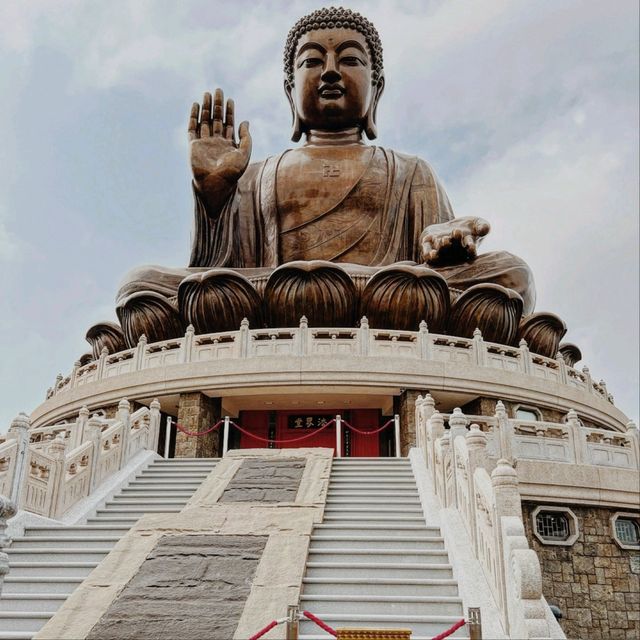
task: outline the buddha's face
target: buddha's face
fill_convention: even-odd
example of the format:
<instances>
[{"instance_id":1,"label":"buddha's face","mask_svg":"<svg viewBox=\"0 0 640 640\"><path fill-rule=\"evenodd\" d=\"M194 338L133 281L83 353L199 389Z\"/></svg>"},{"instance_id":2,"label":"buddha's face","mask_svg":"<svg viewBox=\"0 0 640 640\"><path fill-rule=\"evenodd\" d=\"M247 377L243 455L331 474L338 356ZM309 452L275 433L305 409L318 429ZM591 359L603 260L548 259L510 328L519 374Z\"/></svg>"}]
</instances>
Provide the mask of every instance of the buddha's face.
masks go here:
<instances>
[{"instance_id":1,"label":"buddha's face","mask_svg":"<svg viewBox=\"0 0 640 640\"><path fill-rule=\"evenodd\" d=\"M294 86L290 97L303 129L338 130L361 125L373 98L371 59L366 39L362 34L352 29L337 28L315 30L305 33L298 42L294 63Z\"/></svg>"}]
</instances>

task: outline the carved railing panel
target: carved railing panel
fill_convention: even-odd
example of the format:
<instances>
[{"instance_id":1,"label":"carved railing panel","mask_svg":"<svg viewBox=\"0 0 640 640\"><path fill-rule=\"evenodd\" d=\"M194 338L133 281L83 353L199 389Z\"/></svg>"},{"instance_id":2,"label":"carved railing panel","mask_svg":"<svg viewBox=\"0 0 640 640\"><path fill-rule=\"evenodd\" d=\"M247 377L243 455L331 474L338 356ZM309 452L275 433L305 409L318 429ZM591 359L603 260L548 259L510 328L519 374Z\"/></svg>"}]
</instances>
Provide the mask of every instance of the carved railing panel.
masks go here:
<instances>
[{"instance_id":1,"label":"carved railing panel","mask_svg":"<svg viewBox=\"0 0 640 640\"><path fill-rule=\"evenodd\" d=\"M72 451L65 457L63 482L56 510L58 516L62 515L71 507L83 498L87 497L91 491L91 467L93 463L93 447L91 442L86 442Z\"/></svg>"},{"instance_id":2,"label":"carved railing panel","mask_svg":"<svg viewBox=\"0 0 640 640\"><path fill-rule=\"evenodd\" d=\"M9 439L0 444L0 495L11 496L12 492L14 477L17 463L18 447L18 441L14 439Z\"/></svg>"},{"instance_id":3,"label":"carved railing panel","mask_svg":"<svg viewBox=\"0 0 640 640\"><path fill-rule=\"evenodd\" d=\"M30 448L27 463L27 468L21 503L21 507L26 510L47 517L51 516L56 476L56 460L47 454Z\"/></svg>"}]
</instances>

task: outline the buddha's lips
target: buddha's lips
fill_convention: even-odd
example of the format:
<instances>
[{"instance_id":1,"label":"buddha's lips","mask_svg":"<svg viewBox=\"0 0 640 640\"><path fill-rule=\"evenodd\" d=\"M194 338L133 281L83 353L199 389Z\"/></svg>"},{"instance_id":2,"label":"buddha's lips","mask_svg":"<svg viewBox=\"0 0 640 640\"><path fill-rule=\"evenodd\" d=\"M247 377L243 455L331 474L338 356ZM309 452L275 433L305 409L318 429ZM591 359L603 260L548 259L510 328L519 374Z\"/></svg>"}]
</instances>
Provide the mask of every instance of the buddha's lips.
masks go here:
<instances>
[{"instance_id":1,"label":"buddha's lips","mask_svg":"<svg viewBox=\"0 0 640 640\"><path fill-rule=\"evenodd\" d=\"M331 99L337 99L343 96L347 92L344 88L338 85L322 85L319 89L319 93L322 98Z\"/></svg>"}]
</instances>

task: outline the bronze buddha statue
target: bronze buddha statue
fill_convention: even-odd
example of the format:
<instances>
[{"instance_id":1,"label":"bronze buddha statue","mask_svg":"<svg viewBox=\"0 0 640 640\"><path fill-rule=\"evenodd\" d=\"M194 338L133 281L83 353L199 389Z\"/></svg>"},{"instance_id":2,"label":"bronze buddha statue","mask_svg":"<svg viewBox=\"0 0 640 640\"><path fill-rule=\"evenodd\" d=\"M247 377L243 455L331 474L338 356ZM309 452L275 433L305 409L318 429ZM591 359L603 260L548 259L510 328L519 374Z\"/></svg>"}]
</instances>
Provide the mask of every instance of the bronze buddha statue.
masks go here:
<instances>
[{"instance_id":1,"label":"bronze buddha statue","mask_svg":"<svg viewBox=\"0 0 640 640\"><path fill-rule=\"evenodd\" d=\"M96 325L90 338L96 354L105 344L111 352L115 343L132 347L143 332L150 342L181 336L189 323L200 333L237 329L244 316L253 326L292 327L305 314L311 326L353 326L365 314L372 327L415 330L423 319L434 332L470 337L478 326L487 340L511 345L526 337L534 351L555 357L565 327L553 314L534 314L535 290L531 270L521 259L502 251L477 256L477 247L490 228L482 218L454 218L447 195L431 167L422 159L364 143L376 137L376 110L384 88L382 47L376 28L362 15L343 8L325 8L300 19L289 32L284 55L285 89L293 115L292 141L304 140L303 145L250 165L251 137L247 121L240 124L236 141L233 100L224 101L220 88L192 107L188 128L195 204L195 222L189 268L140 267L128 273L117 296L117 311L123 334L117 340L118 326Z\"/></svg>"}]
</instances>

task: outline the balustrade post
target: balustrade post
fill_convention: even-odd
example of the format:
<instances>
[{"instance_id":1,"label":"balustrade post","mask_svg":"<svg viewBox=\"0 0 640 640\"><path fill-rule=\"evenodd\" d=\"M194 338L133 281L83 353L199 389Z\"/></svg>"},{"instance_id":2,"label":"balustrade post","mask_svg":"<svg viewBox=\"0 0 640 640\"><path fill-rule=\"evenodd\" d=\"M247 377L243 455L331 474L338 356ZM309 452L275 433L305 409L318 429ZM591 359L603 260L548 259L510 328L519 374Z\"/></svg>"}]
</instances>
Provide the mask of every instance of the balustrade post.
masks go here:
<instances>
[{"instance_id":1,"label":"balustrade post","mask_svg":"<svg viewBox=\"0 0 640 640\"><path fill-rule=\"evenodd\" d=\"M493 514L495 539L497 555L496 561L499 568L496 578L500 581L498 586L501 602L500 610L505 613L505 623L508 623L507 605L508 601L507 590L507 574L508 568L505 564L504 549L504 543L501 520L502 516L514 516L521 520L522 516L521 498L519 493L517 473L508 460L500 459L491 475L491 481L493 489L495 502L495 513Z\"/></svg>"},{"instance_id":2,"label":"balustrade post","mask_svg":"<svg viewBox=\"0 0 640 640\"><path fill-rule=\"evenodd\" d=\"M228 450L229 436L230 421L229 416L224 416L223 437L223 447L222 456L225 457Z\"/></svg>"},{"instance_id":3,"label":"balustrade post","mask_svg":"<svg viewBox=\"0 0 640 640\"><path fill-rule=\"evenodd\" d=\"M7 435L8 437L17 441L16 458L16 462L14 468L9 499L18 505L27 470L27 459L28 455L30 419L28 415L24 413L20 413L12 422Z\"/></svg>"},{"instance_id":4,"label":"balustrade post","mask_svg":"<svg viewBox=\"0 0 640 640\"><path fill-rule=\"evenodd\" d=\"M147 443L147 449L157 453L158 446L161 417L161 407L160 403L156 397L150 404L150 416L149 431Z\"/></svg>"},{"instance_id":5,"label":"balustrade post","mask_svg":"<svg viewBox=\"0 0 640 640\"><path fill-rule=\"evenodd\" d=\"M80 410L73 429L70 440L70 448L73 450L84 442L85 430L88 419L90 414L88 409L85 405Z\"/></svg>"},{"instance_id":6,"label":"balustrade post","mask_svg":"<svg viewBox=\"0 0 640 640\"><path fill-rule=\"evenodd\" d=\"M431 339L426 321L422 320L419 325L419 334L420 358L426 360L430 360L432 356L431 349Z\"/></svg>"},{"instance_id":7,"label":"balustrade post","mask_svg":"<svg viewBox=\"0 0 640 640\"><path fill-rule=\"evenodd\" d=\"M77 376L78 371L81 366L81 365L80 361L75 361L73 367L72 372L70 378L69 388L72 389L76 388Z\"/></svg>"},{"instance_id":8,"label":"balustrade post","mask_svg":"<svg viewBox=\"0 0 640 640\"><path fill-rule=\"evenodd\" d=\"M435 403L433 398L428 392L424 397L419 396L416 402L415 422L417 428L418 446L422 448L424 456L426 460L427 444L427 423L429 419L435 411Z\"/></svg>"},{"instance_id":9,"label":"balustrade post","mask_svg":"<svg viewBox=\"0 0 640 640\"><path fill-rule=\"evenodd\" d=\"M100 356L98 360L96 375L98 380L101 380L104 376L106 363L106 359L108 356L108 351L107 347L103 347Z\"/></svg>"},{"instance_id":10,"label":"balustrade post","mask_svg":"<svg viewBox=\"0 0 640 640\"><path fill-rule=\"evenodd\" d=\"M452 443L454 442L456 437L460 435L466 436L468 420L464 415L460 408L455 408L449 419L449 424Z\"/></svg>"},{"instance_id":11,"label":"balustrade post","mask_svg":"<svg viewBox=\"0 0 640 640\"><path fill-rule=\"evenodd\" d=\"M92 450L90 476L90 492L92 492L96 486L101 449L101 433L102 435L101 423L98 417L94 414L87 422L85 431L87 435L86 441L87 440L92 442Z\"/></svg>"},{"instance_id":12,"label":"balustrade post","mask_svg":"<svg viewBox=\"0 0 640 640\"><path fill-rule=\"evenodd\" d=\"M638 427L633 421L629 421L626 426L626 433L630 440L631 447L634 453L634 463L636 470L640 464L640 438L639 434Z\"/></svg>"},{"instance_id":13,"label":"balustrade post","mask_svg":"<svg viewBox=\"0 0 640 640\"><path fill-rule=\"evenodd\" d=\"M444 417L436 410L427 420L426 427L426 446L427 444L426 461L427 466L430 470L433 484L436 488L436 470L435 466L436 458L435 446L437 441L445 433L444 424Z\"/></svg>"},{"instance_id":14,"label":"balustrade post","mask_svg":"<svg viewBox=\"0 0 640 640\"><path fill-rule=\"evenodd\" d=\"M119 403L116 415L116 419L121 422L123 426L122 429L121 448L119 458L119 463L118 468L120 469L124 467L128 459L128 449L131 429L130 408L130 404L126 398L122 398Z\"/></svg>"},{"instance_id":15,"label":"balustrade post","mask_svg":"<svg viewBox=\"0 0 640 640\"><path fill-rule=\"evenodd\" d=\"M59 390L59 386L63 379L63 376L60 372L56 377L54 385L54 395L56 395L57 394Z\"/></svg>"},{"instance_id":16,"label":"balustrade post","mask_svg":"<svg viewBox=\"0 0 640 640\"><path fill-rule=\"evenodd\" d=\"M525 339L521 339L519 343L520 359L520 367L522 372L530 376L532 369L532 362L530 350L529 350L527 341Z\"/></svg>"},{"instance_id":17,"label":"balustrade post","mask_svg":"<svg viewBox=\"0 0 640 640\"><path fill-rule=\"evenodd\" d=\"M449 499L449 489L448 485L449 481L447 477L447 459L453 464L452 455L452 443L450 431L445 431L439 439L442 459L441 475L442 477L442 485L441 502L443 507L447 507L451 506L451 502ZM435 486L437 487L437 482Z\"/></svg>"},{"instance_id":18,"label":"balustrade post","mask_svg":"<svg viewBox=\"0 0 640 640\"><path fill-rule=\"evenodd\" d=\"M496 427L499 451L499 457L512 462L514 458L513 449L513 435L514 433L513 426L507 415L506 409L502 401L498 401L496 405L495 415L496 421Z\"/></svg>"},{"instance_id":19,"label":"balustrade post","mask_svg":"<svg viewBox=\"0 0 640 640\"><path fill-rule=\"evenodd\" d=\"M52 518L57 519L62 515L61 508L64 501L65 480L66 472L65 464L66 448L66 441L62 432L55 437L50 446L48 453L53 460L52 468L50 472L49 482L51 483L51 488L49 509L47 515Z\"/></svg>"},{"instance_id":20,"label":"balustrade post","mask_svg":"<svg viewBox=\"0 0 640 640\"><path fill-rule=\"evenodd\" d=\"M295 354L299 356L306 356L309 352L309 346L308 342L309 338L308 323L307 317L303 315L300 319L299 324L299 342L298 353Z\"/></svg>"},{"instance_id":21,"label":"balustrade post","mask_svg":"<svg viewBox=\"0 0 640 640\"><path fill-rule=\"evenodd\" d=\"M473 348L475 359L475 364L479 366L486 366L486 345L483 339L482 334L479 328L476 328L473 333Z\"/></svg>"},{"instance_id":22,"label":"balustrade post","mask_svg":"<svg viewBox=\"0 0 640 640\"><path fill-rule=\"evenodd\" d=\"M17 508L16 503L1 495L0 496L0 550L11 543L11 539L5 534L8 519L12 518L17 513ZM0 596L2 591L2 587L5 575L9 572L9 559L6 553L0 551Z\"/></svg>"},{"instance_id":23,"label":"balustrade post","mask_svg":"<svg viewBox=\"0 0 640 640\"><path fill-rule=\"evenodd\" d=\"M181 363L188 363L192 361L193 353L193 346L194 340L195 330L192 324L189 324L186 329L181 348Z\"/></svg>"},{"instance_id":24,"label":"balustrade post","mask_svg":"<svg viewBox=\"0 0 640 640\"><path fill-rule=\"evenodd\" d=\"M250 325L249 321L246 317L242 319L240 326L239 339L239 347L240 345L239 354L239 358L245 358L249 357L250 353Z\"/></svg>"},{"instance_id":25,"label":"balustrade post","mask_svg":"<svg viewBox=\"0 0 640 640\"><path fill-rule=\"evenodd\" d=\"M341 415L336 415L335 419L336 429L336 458L342 458L342 424Z\"/></svg>"},{"instance_id":26,"label":"balustrade post","mask_svg":"<svg viewBox=\"0 0 640 640\"><path fill-rule=\"evenodd\" d=\"M367 316L363 316L360 321L359 334L360 350L360 355L365 356L369 355L370 347L370 329Z\"/></svg>"},{"instance_id":27,"label":"balustrade post","mask_svg":"<svg viewBox=\"0 0 640 640\"><path fill-rule=\"evenodd\" d=\"M556 361L558 366L559 380L562 384L568 384L568 380L567 365L565 360L559 351L556 355Z\"/></svg>"},{"instance_id":28,"label":"balustrade post","mask_svg":"<svg viewBox=\"0 0 640 640\"><path fill-rule=\"evenodd\" d=\"M145 334L140 334L138 342L136 346L135 357L135 371L143 369L144 357L146 352L147 344L147 338Z\"/></svg>"},{"instance_id":29,"label":"balustrade post","mask_svg":"<svg viewBox=\"0 0 640 640\"><path fill-rule=\"evenodd\" d=\"M473 546L476 553L478 549L477 542L475 486L475 470L478 468L486 468L487 464L487 455L486 451L488 440L486 435L477 424L472 424L466 436L466 442L468 454L468 463L467 492L470 503L470 516L472 521L468 523Z\"/></svg>"},{"instance_id":30,"label":"balustrade post","mask_svg":"<svg viewBox=\"0 0 640 640\"><path fill-rule=\"evenodd\" d=\"M596 394L593 384L589 368L585 365L582 369L582 372L585 378L586 391L591 394Z\"/></svg>"},{"instance_id":31,"label":"balustrade post","mask_svg":"<svg viewBox=\"0 0 640 640\"><path fill-rule=\"evenodd\" d=\"M395 449L395 457L400 459L401 455L401 451L400 428L400 418L398 414L394 414L394 427Z\"/></svg>"},{"instance_id":32,"label":"balustrade post","mask_svg":"<svg viewBox=\"0 0 640 640\"><path fill-rule=\"evenodd\" d=\"M172 416L167 416L165 428L164 456L165 460L169 458L170 451L170 447L172 428Z\"/></svg>"},{"instance_id":33,"label":"balustrade post","mask_svg":"<svg viewBox=\"0 0 640 640\"><path fill-rule=\"evenodd\" d=\"M567 413L566 420L566 424L570 431L573 442L575 464L589 464L589 455L586 438L583 427L581 425L576 411L572 409Z\"/></svg>"}]
</instances>

